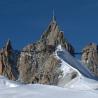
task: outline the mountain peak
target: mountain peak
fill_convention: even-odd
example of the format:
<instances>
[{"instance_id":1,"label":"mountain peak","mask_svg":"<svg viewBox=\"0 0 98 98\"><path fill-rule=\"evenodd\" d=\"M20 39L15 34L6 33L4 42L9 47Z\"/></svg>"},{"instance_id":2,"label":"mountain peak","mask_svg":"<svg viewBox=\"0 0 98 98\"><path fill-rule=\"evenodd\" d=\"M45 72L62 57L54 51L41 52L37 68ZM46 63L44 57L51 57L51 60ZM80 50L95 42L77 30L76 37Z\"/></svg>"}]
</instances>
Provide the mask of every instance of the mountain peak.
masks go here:
<instances>
[{"instance_id":1,"label":"mountain peak","mask_svg":"<svg viewBox=\"0 0 98 98\"><path fill-rule=\"evenodd\" d=\"M60 29L59 25L58 25L55 17L53 13L53 15L49 25L48 26L48 27L45 31L41 37L41 41L45 43L47 45L49 45L57 47L59 45L61 45L67 49L65 50L67 50L71 53L75 52L74 51L74 50L73 46L67 41L68 40L64 38L64 32L60 30Z\"/></svg>"},{"instance_id":2,"label":"mountain peak","mask_svg":"<svg viewBox=\"0 0 98 98\"><path fill-rule=\"evenodd\" d=\"M10 39L8 39L5 46L6 51L12 50L12 47Z\"/></svg>"},{"instance_id":3,"label":"mountain peak","mask_svg":"<svg viewBox=\"0 0 98 98\"><path fill-rule=\"evenodd\" d=\"M55 17L53 13L53 16L51 20L49 25L48 26L48 27L43 34L41 38L41 40L43 40L49 45L56 45L54 44L58 43L58 39L62 33L60 31L59 25L58 25ZM60 37L60 39L61 39L61 38Z\"/></svg>"}]
</instances>

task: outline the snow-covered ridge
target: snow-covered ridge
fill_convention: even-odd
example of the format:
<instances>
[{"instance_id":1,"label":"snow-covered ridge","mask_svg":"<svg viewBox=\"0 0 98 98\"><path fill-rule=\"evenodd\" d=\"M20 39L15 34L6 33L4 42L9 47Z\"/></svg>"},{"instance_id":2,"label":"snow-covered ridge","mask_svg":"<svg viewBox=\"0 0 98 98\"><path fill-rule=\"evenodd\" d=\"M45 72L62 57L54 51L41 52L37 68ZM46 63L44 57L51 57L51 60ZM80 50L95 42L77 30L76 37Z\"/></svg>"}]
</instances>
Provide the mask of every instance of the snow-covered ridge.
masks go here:
<instances>
[{"instance_id":1,"label":"snow-covered ridge","mask_svg":"<svg viewBox=\"0 0 98 98\"><path fill-rule=\"evenodd\" d=\"M60 44L57 48L57 51L56 49L55 54L56 58L60 60L61 62L61 69L63 72L63 77L61 77L59 81L58 86L64 87L77 89L84 90L94 89L98 89L98 81L96 81L96 77L90 72L88 68L87 68L83 65L77 60L69 54L66 50L61 47L61 46ZM72 78L72 77L74 73L75 76Z\"/></svg>"},{"instance_id":2,"label":"snow-covered ridge","mask_svg":"<svg viewBox=\"0 0 98 98\"><path fill-rule=\"evenodd\" d=\"M94 76L95 75L91 73L89 69L77 60L69 54L66 50L61 47L61 46L60 44L57 48L56 52L55 52L58 58L69 64L69 66L70 66L76 69L83 75L86 77L93 79L98 79Z\"/></svg>"}]
</instances>

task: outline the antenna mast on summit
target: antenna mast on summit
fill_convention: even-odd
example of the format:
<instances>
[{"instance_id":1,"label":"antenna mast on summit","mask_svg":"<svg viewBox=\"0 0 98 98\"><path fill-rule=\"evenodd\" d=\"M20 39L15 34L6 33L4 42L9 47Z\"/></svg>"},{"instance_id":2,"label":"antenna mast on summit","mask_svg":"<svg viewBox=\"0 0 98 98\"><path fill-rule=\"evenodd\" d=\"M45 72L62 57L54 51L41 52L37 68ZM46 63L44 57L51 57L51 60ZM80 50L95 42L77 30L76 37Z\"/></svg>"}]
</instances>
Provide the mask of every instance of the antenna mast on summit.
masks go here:
<instances>
[{"instance_id":1,"label":"antenna mast on summit","mask_svg":"<svg viewBox=\"0 0 98 98\"><path fill-rule=\"evenodd\" d=\"M55 21L55 17L54 8L53 11L53 23Z\"/></svg>"}]
</instances>

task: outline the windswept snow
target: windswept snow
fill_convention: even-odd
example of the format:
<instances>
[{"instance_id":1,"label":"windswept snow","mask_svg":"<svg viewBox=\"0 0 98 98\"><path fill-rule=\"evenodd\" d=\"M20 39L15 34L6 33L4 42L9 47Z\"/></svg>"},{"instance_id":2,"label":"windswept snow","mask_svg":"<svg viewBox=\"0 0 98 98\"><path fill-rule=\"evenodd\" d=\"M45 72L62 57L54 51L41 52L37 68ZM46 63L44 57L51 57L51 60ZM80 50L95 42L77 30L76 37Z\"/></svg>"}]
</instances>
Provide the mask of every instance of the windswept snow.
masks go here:
<instances>
[{"instance_id":1,"label":"windswept snow","mask_svg":"<svg viewBox=\"0 0 98 98\"><path fill-rule=\"evenodd\" d=\"M57 56L58 57L65 62L69 64L69 66L71 66L76 69L83 75L86 77L93 79L97 79L90 71L87 67L82 64L68 53L66 50L61 47L61 46L60 44L57 48L56 52Z\"/></svg>"},{"instance_id":2,"label":"windswept snow","mask_svg":"<svg viewBox=\"0 0 98 98\"><path fill-rule=\"evenodd\" d=\"M60 87L47 85L37 84L24 84L24 85L17 82L11 81L2 76L0 76L0 98L98 98L98 81L96 81L96 77L83 65L75 59L65 50L59 45L55 53L55 55L57 58L57 59L61 60L61 67L60 67L63 73L63 75L59 77L59 81L58 86Z\"/></svg>"},{"instance_id":3,"label":"windswept snow","mask_svg":"<svg viewBox=\"0 0 98 98\"><path fill-rule=\"evenodd\" d=\"M73 57L65 50L59 45L57 48L57 49L55 53L55 55L57 58L58 59L62 62L61 65L61 69L63 72L63 77L60 77L59 81L58 86L69 88L72 88L82 90L91 90L98 89L98 81L96 81L96 77L88 70L90 69L88 69L83 65L79 62ZM72 77L75 73L75 77L73 79Z\"/></svg>"}]
</instances>

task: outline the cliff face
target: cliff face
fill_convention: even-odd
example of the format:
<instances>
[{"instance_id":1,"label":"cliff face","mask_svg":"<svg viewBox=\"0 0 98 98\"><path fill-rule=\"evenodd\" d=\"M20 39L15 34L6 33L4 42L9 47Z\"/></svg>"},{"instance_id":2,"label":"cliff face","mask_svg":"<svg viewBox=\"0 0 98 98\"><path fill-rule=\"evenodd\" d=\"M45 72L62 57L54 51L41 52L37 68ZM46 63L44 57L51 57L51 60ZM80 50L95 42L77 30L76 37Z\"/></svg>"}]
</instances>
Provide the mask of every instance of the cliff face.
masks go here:
<instances>
[{"instance_id":1,"label":"cliff face","mask_svg":"<svg viewBox=\"0 0 98 98\"><path fill-rule=\"evenodd\" d=\"M23 48L24 53L23 51L20 55L19 66L19 79L21 82L30 83L39 83L48 84L52 84L56 85L57 81L58 83L58 78L61 73L62 73L59 69L60 65L60 61L59 61L53 56L53 52L54 52L56 48L59 44L66 48L66 50L67 50L72 54L74 53L74 49L71 45L64 37L64 36L63 32L61 32L58 25L57 24L56 20L54 19L53 18L49 25L47 29L43 34L38 42L31 44Z\"/></svg>"},{"instance_id":2,"label":"cliff face","mask_svg":"<svg viewBox=\"0 0 98 98\"><path fill-rule=\"evenodd\" d=\"M40 40L35 43L30 44L24 47L22 51L20 52L15 51L12 47L10 40L9 39L5 46L5 47L1 49L0 54L0 75L3 75L7 77L12 80L18 80L24 83L34 83L51 84L56 85L58 82L58 78L62 73L60 69L60 61L55 58L53 54L53 53L56 49L56 48L59 44L67 50L73 55L74 51L74 49L72 45L64 38L64 33L61 31L60 30L58 25L54 17L53 18L49 25L47 29L43 34L40 39Z\"/></svg>"},{"instance_id":3,"label":"cliff face","mask_svg":"<svg viewBox=\"0 0 98 98\"><path fill-rule=\"evenodd\" d=\"M82 58L82 62L86 65L87 65L87 66L94 74L98 76L98 45L94 44L95 43L90 43L90 44L86 46L83 50Z\"/></svg>"},{"instance_id":4,"label":"cliff face","mask_svg":"<svg viewBox=\"0 0 98 98\"><path fill-rule=\"evenodd\" d=\"M60 29L56 21L55 16L50 23L48 27L41 37L40 41L44 42L46 45L50 45L55 47L59 45L59 44L66 48L66 50L68 50L71 54L74 53L74 49L72 45L67 41L68 40L64 38L64 32L62 31L60 31Z\"/></svg>"},{"instance_id":5,"label":"cliff face","mask_svg":"<svg viewBox=\"0 0 98 98\"><path fill-rule=\"evenodd\" d=\"M0 75L3 75L9 78L9 79L14 80L18 79L18 73L17 66L17 62L19 54L13 50L10 40L8 40L5 46L5 47L0 50Z\"/></svg>"},{"instance_id":6,"label":"cliff face","mask_svg":"<svg viewBox=\"0 0 98 98\"><path fill-rule=\"evenodd\" d=\"M14 50L11 44L10 40L8 40L5 46L5 47L0 50L0 75L3 75L7 77L12 80L18 80L24 83L38 83L45 84L56 85L58 82L58 77L62 75L62 71L60 69L60 62L53 54L55 51L57 46L60 45L64 48L72 55L74 54L74 49L72 45L64 38L64 34L60 29L57 23L55 18L53 17L48 27L42 35L40 39L40 40L35 43L30 44L24 47L21 52L17 51ZM83 50L82 58L82 62L96 75L98 76L98 47L96 44L92 43L88 44Z\"/></svg>"}]
</instances>

